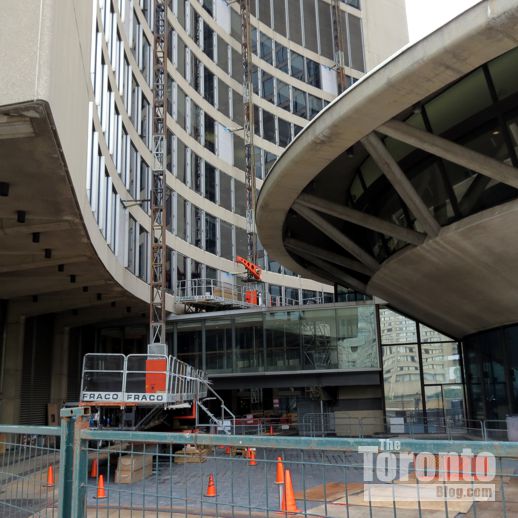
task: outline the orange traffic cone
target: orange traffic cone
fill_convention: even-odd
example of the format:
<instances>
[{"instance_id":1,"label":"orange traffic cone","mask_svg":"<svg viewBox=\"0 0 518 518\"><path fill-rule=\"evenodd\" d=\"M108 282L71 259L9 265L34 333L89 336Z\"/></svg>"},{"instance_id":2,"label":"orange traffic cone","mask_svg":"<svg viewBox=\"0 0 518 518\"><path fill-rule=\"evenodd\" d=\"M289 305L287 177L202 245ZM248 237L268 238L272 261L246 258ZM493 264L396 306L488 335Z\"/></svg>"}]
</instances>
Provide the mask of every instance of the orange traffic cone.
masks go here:
<instances>
[{"instance_id":1,"label":"orange traffic cone","mask_svg":"<svg viewBox=\"0 0 518 518\"><path fill-rule=\"evenodd\" d=\"M284 469L282 459L279 455L277 458L276 479L274 483L277 484L284 484Z\"/></svg>"},{"instance_id":2,"label":"orange traffic cone","mask_svg":"<svg viewBox=\"0 0 518 518\"><path fill-rule=\"evenodd\" d=\"M254 466L257 464L256 461L256 453L254 449L252 449L251 448L249 457L250 459L249 464L250 466Z\"/></svg>"},{"instance_id":3,"label":"orange traffic cone","mask_svg":"<svg viewBox=\"0 0 518 518\"><path fill-rule=\"evenodd\" d=\"M269 435L273 436L274 434L273 430L273 426L271 424L270 427Z\"/></svg>"},{"instance_id":4,"label":"orange traffic cone","mask_svg":"<svg viewBox=\"0 0 518 518\"><path fill-rule=\"evenodd\" d=\"M98 461L95 457L92 462L91 470L90 474L90 478L97 478L98 474Z\"/></svg>"},{"instance_id":5,"label":"orange traffic cone","mask_svg":"<svg viewBox=\"0 0 518 518\"><path fill-rule=\"evenodd\" d=\"M51 465L48 466L47 475L47 483L43 486L46 487L51 488L55 486L55 482L53 466Z\"/></svg>"},{"instance_id":6,"label":"orange traffic cone","mask_svg":"<svg viewBox=\"0 0 518 518\"><path fill-rule=\"evenodd\" d=\"M290 471L287 468L285 471L285 487L284 496L281 508L281 510L286 512L297 513L301 512L297 507L292 484Z\"/></svg>"},{"instance_id":7,"label":"orange traffic cone","mask_svg":"<svg viewBox=\"0 0 518 518\"><path fill-rule=\"evenodd\" d=\"M211 473L210 472L209 477L207 491L205 495L207 497L216 497L217 495L215 483L213 474Z\"/></svg>"},{"instance_id":8,"label":"orange traffic cone","mask_svg":"<svg viewBox=\"0 0 518 518\"><path fill-rule=\"evenodd\" d=\"M96 496L93 498L99 499L103 499L107 498L107 494L105 490L103 474L99 475L99 476Z\"/></svg>"}]
</instances>

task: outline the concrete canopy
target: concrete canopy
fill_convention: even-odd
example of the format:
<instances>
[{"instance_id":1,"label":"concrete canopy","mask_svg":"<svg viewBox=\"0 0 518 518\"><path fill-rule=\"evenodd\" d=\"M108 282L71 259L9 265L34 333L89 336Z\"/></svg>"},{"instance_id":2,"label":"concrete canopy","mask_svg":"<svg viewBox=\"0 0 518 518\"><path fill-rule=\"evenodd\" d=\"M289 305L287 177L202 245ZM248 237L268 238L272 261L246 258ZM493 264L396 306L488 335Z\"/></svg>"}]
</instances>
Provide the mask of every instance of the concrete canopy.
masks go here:
<instances>
[{"instance_id":1,"label":"concrete canopy","mask_svg":"<svg viewBox=\"0 0 518 518\"><path fill-rule=\"evenodd\" d=\"M426 236L420 243L410 237L396 252L385 258L372 274L354 277L366 286L366 292L383 298L399 309L455 336L459 336L485 329L518 321L518 245L511 232L518 222L518 202L514 199L447 224L438 224L426 211L419 194L400 174L397 163L379 145L380 137L392 129L390 121L403 119L424 102L476 69L518 46L518 5L513 0L485 0L416 44L407 47L364 77L325 109L300 133L274 165L261 190L257 206L257 224L261 242L273 258L297 273L320 280L337 280L336 258L331 269L324 268L329 261L314 260L316 247L320 249L320 257L339 252L318 219L301 217L300 206L312 199L312 205L329 216L331 209L325 209L326 201L334 212L327 223L337 226L337 217L359 218L357 213L340 214L337 203L345 204L345 191L351 185L355 172L369 156L373 158L413 215L425 224L413 229ZM487 175L488 181L498 175L498 180L514 187L516 163L505 164L492 159L482 171L487 157L469 153L444 138L419 147L419 151L450 160L457 153L457 163L471 159L471 170ZM382 222L371 218L363 226L381 229ZM346 269L341 277L346 279L351 270ZM304 250L304 243L313 247L313 251Z\"/></svg>"},{"instance_id":2,"label":"concrete canopy","mask_svg":"<svg viewBox=\"0 0 518 518\"><path fill-rule=\"evenodd\" d=\"M67 169L48 104L41 101L30 101L22 104L3 106L0 110L0 155L2 159L0 210L0 297L11 301L11 313L26 316L32 316L50 313L63 313L63 322L71 326L108 319L119 319L148 311L146 303L131 295L114 280L101 262L89 238Z\"/></svg>"}]
</instances>

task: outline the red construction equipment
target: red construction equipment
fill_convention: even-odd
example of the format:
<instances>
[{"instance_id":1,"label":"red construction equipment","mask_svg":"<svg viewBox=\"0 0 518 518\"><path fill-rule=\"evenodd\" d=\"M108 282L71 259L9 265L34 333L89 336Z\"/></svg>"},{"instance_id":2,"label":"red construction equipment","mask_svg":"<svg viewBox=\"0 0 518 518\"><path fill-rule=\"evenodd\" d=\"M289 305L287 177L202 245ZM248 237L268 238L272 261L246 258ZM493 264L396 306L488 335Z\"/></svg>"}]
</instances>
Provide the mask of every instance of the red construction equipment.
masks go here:
<instances>
[{"instance_id":1,"label":"red construction equipment","mask_svg":"<svg viewBox=\"0 0 518 518\"><path fill-rule=\"evenodd\" d=\"M258 291L256 290L247 290L245 293L245 302L249 303L250 304L258 305Z\"/></svg>"},{"instance_id":2,"label":"red construction equipment","mask_svg":"<svg viewBox=\"0 0 518 518\"><path fill-rule=\"evenodd\" d=\"M166 392L167 363L167 358L161 359L146 359L146 393Z\"/></svg>"},{"instance_id":3,"label":"red construction equipment","mask_svg":"<svg viewBox=\"0 0 518 518\"><path fill-rule=\"evenodd\" d=\"M261 273L262 271L260 267L249 261L240 256L236 256L236 261L244 266L249 273L256 281L260 281L261 279Z\"/></svg>"}]
</instances>

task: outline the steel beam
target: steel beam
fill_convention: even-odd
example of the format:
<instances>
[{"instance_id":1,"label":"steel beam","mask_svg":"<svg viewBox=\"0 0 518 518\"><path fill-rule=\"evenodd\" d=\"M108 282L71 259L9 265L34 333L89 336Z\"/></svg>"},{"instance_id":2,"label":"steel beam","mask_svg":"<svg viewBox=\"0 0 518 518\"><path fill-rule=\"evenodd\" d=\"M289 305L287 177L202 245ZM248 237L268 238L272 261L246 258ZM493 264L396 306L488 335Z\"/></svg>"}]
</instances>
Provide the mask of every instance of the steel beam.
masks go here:
<instances>
[{"instance_id":1,"label":"steel beam","mask_svg":"<svg viewBox=\"0 0 518 518\"><path fill-rule=\"evenodd\" d=\"M367 151L411 211L429 236L433 237L437 236L440 230L440 226L431 213L405 174L377 135L373 133L363 138L361 141Z\"/></svg>"},{"instance_id":2,"label":"steel beam","mask_svg":"<svg viewBox=\"0 0 518 518\"><path fill-rule=\"evenodd\" d=\"M449 161L497 181L518 189L518 170L513 167L463 146L433 134L414 127L401 121L392 120L377 128L378 132Z\"/></svg>"},{"instance_id":3,"label":"steel beam","mask_svg":"<svg viewBox=\"0 0 518 518\"><path fill-rule=\"evenodd\" d=\"M426 235L407 228L402 227L379 218L337 203L331 202L310 194L301 194L297 201L307 207L352 223L395 238L410 244L419 245L423 243L426 238Z\"/></svg>"},{"instance_id":4,"label":"steel beam","mask_svg":"<svg viewBox=\"0 0 518 518\"><path fill-rule=\"evenodd\" d=\"M334 226L312 209L308 208L297 202L292 206L293 210L342 247L346 251L355 257L362 263L372 270L376 271L380 266L378 262L369 254L350 239Z\"/></svg>"},{"instance_id":5,"label":"steel beam","mask_svg":"<svg viewBox=\"0 0 518 518\"><path fill-rule=\"evenodd\" d=\"M317 269L321 271L323 276L330 275L341 282L340 283L363 293L367 291L367 286L363 282L344 272L342 270L328 262L317 258L313 256L303 256L303 258L317 267Z\"/></svg>"},{"instance_id":6,"label":"steel beam","mask_svg":"<svg viewBox=\"0 0 518 518\"><path fill-rule=\"evenodd\" d=\"M308 254L310 255L347 268L356 272L368 275L372 275L374 270L357 261L315 246L293 238L289 238L284 241L285 247L300 255Z\"/></svg>"}]
</instances>

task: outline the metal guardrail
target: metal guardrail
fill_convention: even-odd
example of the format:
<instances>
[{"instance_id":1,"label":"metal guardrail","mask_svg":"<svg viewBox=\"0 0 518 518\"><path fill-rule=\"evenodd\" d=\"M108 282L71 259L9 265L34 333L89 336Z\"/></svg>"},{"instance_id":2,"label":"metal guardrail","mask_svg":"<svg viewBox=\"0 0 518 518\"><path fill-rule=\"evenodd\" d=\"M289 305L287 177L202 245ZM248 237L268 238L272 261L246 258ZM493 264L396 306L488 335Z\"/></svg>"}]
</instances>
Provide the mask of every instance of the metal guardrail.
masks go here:
<instances>
[{"instance_id":1,"label":"metal guardrail","mask_svg":"<svg viewBox=\"0 0 518 518\"><path fill-rule=\"evenodd\" d=\"M269 517L279 516L344 517L385 515L407 517L410 509L416 517L451 516L461 512L471 516L516 516L513 497L518 469L518 443L473 441L469 443L470 453L466 453L466 441L422 440L402 438L397 441L373 438L320 438L293 436L229 436L194 434L95 430L88 428L88 407L61 410L62 428L14 427L0 426L6 449L0 458L2 469L0 481L0 515L68 518L150 516L159 517L228 516ZM372 455L405 456L410 461L406 468L400 461L381 472ZM430 497L430 492L452 487L457 494L463 488L472 492L450 498ZM473 492L486 477L490 499L474 500L480 495ZM45 488L47 471L52 464L55 471L54 488ZM464 464L451 464L458 454L474 461ZM401 490L417 492L415 498L403 501ZM284 474L284 483L276 484L278 474ZM53 443L60 433L60 449ZM373 480L368 480L369 470L375 470ZM372 498L380 491L384 499ZM420 465L420 458L431 460ZM241 454L250 451L249 459Z\"/></svg>"},{"instance_id":2,"label":"metal guardrail","mask_svg":"<svg viewBox=\"0 0 518 518\"><path fill-rule=\"evenodd\" d=\"M242 307L256 307L257 305L247 301L246 293L250 288L216 280L203 278L199 279L183 280L178 282L176 292L176 298L177 302L187 304L194 304L199 303L231 305Z\"/></svg>"},{"instance_id":3,"label":"metal guardrail","mask_svg":"<svg viewBox=\"0 0 518 518\"><path fill-rule=\"evenodd\" d=\"M362 438L367 437L386 437L407 436L411 438L419 438L425 436L433 436L438 440L444 439L449 440L461 439L466 440L481 440L508 441L507 424L506 420L486 420L468 419L456 417L446 418L424 418L415 416L393 417L364 417L360 418L344 416L331 412L329 413L312 413L304 414L298 429L300 435L316 437L345 436Z\"/></svg>"}]
</instances>

